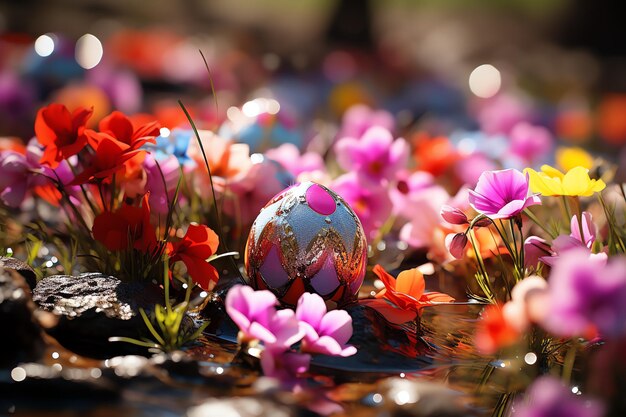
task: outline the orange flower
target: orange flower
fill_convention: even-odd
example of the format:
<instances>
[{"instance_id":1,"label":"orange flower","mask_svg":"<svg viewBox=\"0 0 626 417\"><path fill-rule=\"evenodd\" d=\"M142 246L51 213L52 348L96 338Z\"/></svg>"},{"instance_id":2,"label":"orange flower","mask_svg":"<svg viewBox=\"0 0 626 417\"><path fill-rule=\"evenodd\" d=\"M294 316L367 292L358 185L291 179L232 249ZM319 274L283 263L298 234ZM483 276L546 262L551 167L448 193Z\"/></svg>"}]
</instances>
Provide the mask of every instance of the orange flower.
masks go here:
<instances>
[{"instance_id":1,"label":"orange flower","mask_svg":"<svg viewBox=\"0 0 626 417\"><path fill-rule=\"evenodd\" d=\"M491 305L486 307L482 315L482 319L478 325L475 336L475 344L478 350L486 354L490 354L494 353L501 348L512 345L519 340L521 334L516 328L505 319L501 305Z\"/></svg>"},{"instance_id":2,"label":"orange flower","mask_svg":"<svg viewBox=\"0 0 626 417\"><path fill-rule=\"evenodd\" d=\"M414 139L414 157L420 170L428 172L435 176L439 176L446 172L452 165L455 162L460 158L454 146L447 137L436 137L432 138L424 133L418 133Z\"/></svg>"},{"instance_id":3,"label":"orange flower","mask_svg":"<svg viewBox=\"0 0 626 417\"><path fill-rule=\"evenodd\" d=\"M199 286L205 290L211 290L215 285L219 277L217 270L206 261L218 250L219 239L216 233L208 227L200 225L195 225L191 224L182 240L168 245L168 253L172 264L178 261L182 261L185 265L190 276Z\"/></svg>"},{"instance_id":4,"label":"orange flower","mask_svg":"<svg viewBox=\"0 0 626 417\"><path fill-rule=\"evenodd\" d=\"M384 315L387 320L393 323L402 323L414 319L419 315L422 308L440 303L446 303L455 301L449 295L437 292L433 292L425 293L425 282L422 273L416 268L402 271L395 280L381 265L376 265L372 270L382 281L385 286L375 297L381 301L387 300L393 304L396 308L392 307L386 302L382 303L375 300L366 303Z\"/></svg>"},{"instance_id":5,"label":"orange flower","mask_svg":"<svg viewBox=\"0 0 626 417\"><path fill-rule=\"evenodd\" d=\"M52 168L56 168L60 161L76 154L85 147L87 143L87 139L84 133L87 120L91 117L93 110L82 107L77 108L72 114L63 104L53 103L39 110L35 123L35 131L37 139L44 147L44 151L40 163L49 165Z\"/></svg>"}]
</instances>

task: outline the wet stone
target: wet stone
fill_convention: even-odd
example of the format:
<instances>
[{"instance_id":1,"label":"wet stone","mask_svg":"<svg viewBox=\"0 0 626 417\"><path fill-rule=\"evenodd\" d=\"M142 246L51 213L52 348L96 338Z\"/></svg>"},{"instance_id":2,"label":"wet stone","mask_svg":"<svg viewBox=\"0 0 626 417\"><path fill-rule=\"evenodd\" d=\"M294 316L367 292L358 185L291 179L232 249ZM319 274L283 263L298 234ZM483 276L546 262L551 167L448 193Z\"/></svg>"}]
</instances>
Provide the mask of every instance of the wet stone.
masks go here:
<instances>
[{"instance_id":1,"label":"wet stone","mask_svg":"<svg viewBox=\"0 0 626 417\"><path fill-rule=\"evenodd\" d=\"M198 406L189 409L186 414L186 417L201 417L210 416L233 417L262 417L266 416L279 417L285 417L307 415L314 416L315 414L309 411L305 412L295 407L291 407L262 398L248 397L236 397L232 398L213 398Z\"/></svg>"},{"instance_id":2,"label":"wet stone","mask_svg":"<svg viewBox=\"0 0 626 417\"><path fill-rule=\"evenodd\" d=\"M118 342L114 343L108 341L109 337L117 336L140 338L146 335L145 325L139 313L139 308L150 309L157 303L163 303L163 297L159 288L152 283L140 282L123 282L116 278L98 273L88 273L77 276L58 275L46 277L39 281L33 291L33 299L41 309L53 313L59 317L59 324L47 331L67 348L82 355L97 358L105 358L127 354L146 354L145 349L131 344Z\"/></svg>"},{"instance_id":3,"label":"wet stone","mask_svg":"<svg viewBox=\"0 0 626 417\"><path fill-rule=\"evenodd\" d=\"M363 305L354 304L343 307L352 316L354 333L352 337L348 343L354 345L358 350L355 355L347 357L335 357L323 355L316 355L312 361L312 370L317 373L325 374L334 378L336 382L361 381L374 381L382 377L403 372L407 373L416 372L425 367L432 364L432 359L427 355L429 348L426 343L413 332L390 324L376 311Z\"/></svg>"},{"instance_id":4,"label":"wet stone","mask_svg":"<svg viewBox=\"0 0 626 417\"><path fill-rule=\"evenodd\" d=\"M36 360L42 355L45 345L42 336L42 330L36 318L36 307L30 298L30 291L23 276L12 269L4 269L0 266L0 323L2 323L2 337L3 341L0 345L0 368L10 367L20 362Z\"/></svg>"},{"instance_id":5,"label":"wet stone","mask_svg":"<svg viewBox=\"0 0 626 417\"><path fill-rule=\"evenodd\" d=\"M7 270L13 270L20 274L26 281L26 282L31 289L35 287L37 281L35 272L30 266L23 262L15 258L9 257L0 256L0 268Z\"/></svg>"}]
</instances>

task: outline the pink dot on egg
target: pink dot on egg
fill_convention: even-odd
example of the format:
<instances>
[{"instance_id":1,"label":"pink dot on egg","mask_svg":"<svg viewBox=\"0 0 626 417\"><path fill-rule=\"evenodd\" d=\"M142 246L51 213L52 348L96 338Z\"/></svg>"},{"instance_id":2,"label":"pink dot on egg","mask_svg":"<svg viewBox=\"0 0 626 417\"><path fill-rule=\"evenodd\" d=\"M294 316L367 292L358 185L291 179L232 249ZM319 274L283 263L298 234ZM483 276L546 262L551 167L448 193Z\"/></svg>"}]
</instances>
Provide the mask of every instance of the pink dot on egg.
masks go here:
<instances>
[{"instance_id":1,"label":"pink dot on egg","mask_svg":"<svg viewBox=\"0 0 626 417\"><path fill-rule=\"evenodd\" d=\"M313 184L307 189L306 194L306 200L310 208L316 212L322 215L329 215L333 213L336 209L336 204L333 198L324 188L317 184Z\"/></svg>"}]
</instances>

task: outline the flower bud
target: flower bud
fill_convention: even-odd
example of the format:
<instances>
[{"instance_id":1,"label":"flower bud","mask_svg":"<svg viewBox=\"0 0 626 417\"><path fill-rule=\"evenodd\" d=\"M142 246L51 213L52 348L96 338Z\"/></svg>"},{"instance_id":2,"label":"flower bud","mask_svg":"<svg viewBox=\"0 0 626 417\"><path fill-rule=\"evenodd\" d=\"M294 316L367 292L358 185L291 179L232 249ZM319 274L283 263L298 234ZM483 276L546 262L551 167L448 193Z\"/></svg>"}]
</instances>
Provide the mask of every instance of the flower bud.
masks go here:
<instances>
[{"instance_id":1,"label":"flower bud","mask_svg":"<svg viewBox=\"0 0 626 417\"><path fill-rule=\"evenodd\" d=\"M451 224L460 225L468 224L469 223L466 215L458 208L447 205L443 205L440 212L441 215L444 220Z\"/></svg>"},{"instance_id":2,"label":"flower bud","mask_svg":"<svg viewBox=\"0 0 626 417\"><path fill-rule=\"evenodd\" d=\"M465 248L468 242L468 239L465 233L458 233L456 234L448 234L445 239L445 244L450 253L454 258L458 259L462 259L465 253Z\"/></svg>"}]
</instances>

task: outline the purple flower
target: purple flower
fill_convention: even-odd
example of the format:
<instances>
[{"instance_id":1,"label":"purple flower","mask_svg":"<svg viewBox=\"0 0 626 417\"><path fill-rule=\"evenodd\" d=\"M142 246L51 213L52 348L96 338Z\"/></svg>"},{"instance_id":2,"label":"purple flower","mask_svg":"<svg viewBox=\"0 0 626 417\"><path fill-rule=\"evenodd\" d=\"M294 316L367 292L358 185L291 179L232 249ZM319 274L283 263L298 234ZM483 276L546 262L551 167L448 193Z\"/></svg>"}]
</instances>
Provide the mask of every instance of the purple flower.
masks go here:
<instances>
[{"instance_id":1,"label":"purple flower","mask_svg":"<svg viewBox=\"0 0 626 417\"><path fill-rule=\"evenodd\" d=\"M369 129L374 126L379 126L393 132L395 123L392 115L386 111L382 110L373 110L365 105L359 104L351 107L344 113L339 138L348 137L359 138Z\"/></svg>"},{"instance_id":2,"label":"purple flower","mask_svg":"<svg viewBox=\"0 0 626 417\"><path fill-rule=\"evenodd\" d=\"M483 214L493 219L508 219L516 216L522 212L525 208L532 205L541 204L541 201L538 195L529 195L529 187L528 174L524 174L519 171L512 169L492 171L484 172L480 177L474 190L470 190L469 203L478 212Z\"/></svg>"},{"instance_id":3,"label":"purple flower","mask_svg":"<svg viewBox=\"0 0 626 417\"><path fill-rule=\"evenodd\" d=\"M267 150L264 154L269 158L279 163L296 178L302 173L318 171L324 172L325 170L324 162L320 154L313 152L307 152L301 155L300 151L296 145L290 143L286 143L278 147Z\"/></svg>"},{"instance_id":4,"label":"purple flower","mask_svg":"<svg viewBox=\"0 0 626 417\"><path fill-rule=\"evenodd\" d=\"M511 417L602 417L605 408L599 402L578 397L574 394L558 380L553 377L547 376L539 378L531 385L526 394L525 400L517 401L512 408Z\"/></svg>"},{"instance_id":5,"label":"purple flower","mask_svg":"<svg viewBox=\"0 0 626 417\"><path fill-rule=\"evenodd\" d=\"M342 310L334 310L328 313L324 301L319 295L311 293L304 293L299 299L296 311L296 316L305 329L305 335L302 341L301 349L303 352L318 353L335 356L350 356L356 353L357 349L353 346L345 346L352 335L352 319L346 311Z\"/></svg>"},{"instance_id":6,"label":"purple flower","mask_svg":"<svg viewBox=\"0 0 626 417\"><path fill-rule=\"evenodd\" d=\"M243 285L235 285L229 291L225 300L226 311L231 318L240 329L239 336L240 341L245 342L249 342L253 340L259 340L271 343L275 343L277 340L270 327L270 322L275 312L275 308L277 300L274 294L267 290L261 291L254 291L251 287Z\"/></svg>"},{"instance_id":7,"label":"purple flower","mask_svg":"<svg viewBox=\"0 0 626 417\"><path fill-rule=\"evenodd\" d=\"M345 137L339 140L335 146L338 164L347 171L355 171L365 176L370 180L376 182L393 179L396 173L405 167L408 161L409 149L408 143L401 138L395 140L390 132L384 128L376 126L369 128L361 138Z\"/></svg>"},{"instance_id":8,"label":"purple flower","mask_svg":"<svg viewBox=\"0 0 626 417\"><path fill-rule=\"evenodd\" d=\"M588 257L588 251L584 248L569 250L555 262L549 279L550 311L542 325L548 330L556 335L568 337L593 334L596 328L603 337L614 337L626 334L626 265L626 259L622 257L613 258L610 263L604 264Z\"/></svg>"},{"instance_id":9,"label":"purple flower","mask_svg":"<svg viewBox=\"0 0 626 417\"><path fill-rule=\"evenodd\" d=\"M367 238L373 238L384 223L390 216L392 209L392 204L387 189L377 184L368 183L365 179L361 178L355 173L351 173L343 175L335 180L331 187L333 190L347 202L357 215L364 229Z\"/></svg>"}]
</instances>

